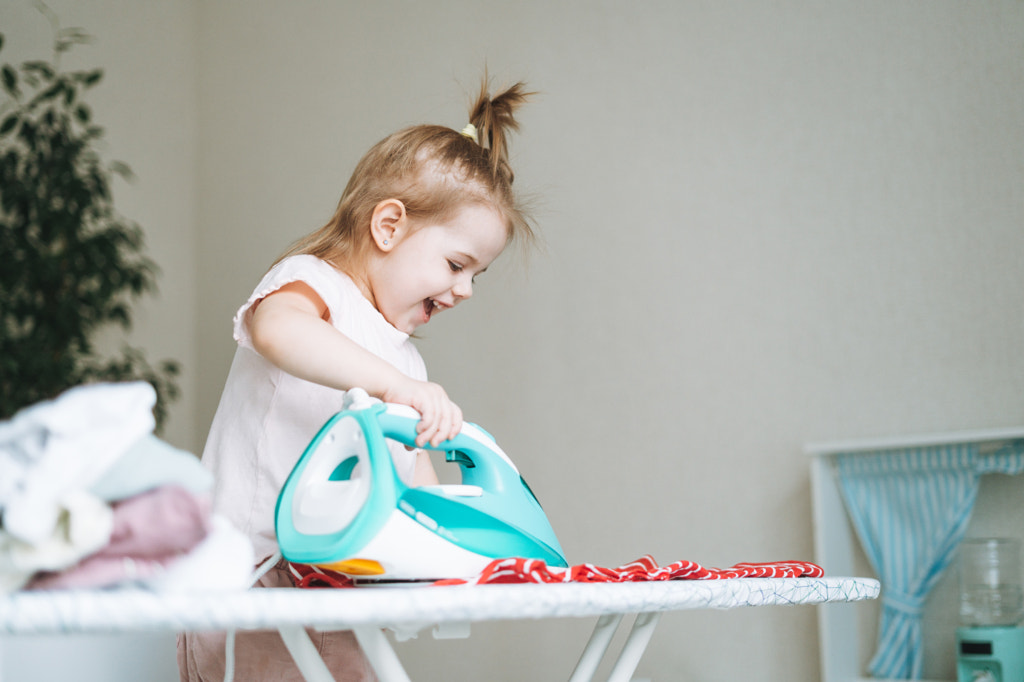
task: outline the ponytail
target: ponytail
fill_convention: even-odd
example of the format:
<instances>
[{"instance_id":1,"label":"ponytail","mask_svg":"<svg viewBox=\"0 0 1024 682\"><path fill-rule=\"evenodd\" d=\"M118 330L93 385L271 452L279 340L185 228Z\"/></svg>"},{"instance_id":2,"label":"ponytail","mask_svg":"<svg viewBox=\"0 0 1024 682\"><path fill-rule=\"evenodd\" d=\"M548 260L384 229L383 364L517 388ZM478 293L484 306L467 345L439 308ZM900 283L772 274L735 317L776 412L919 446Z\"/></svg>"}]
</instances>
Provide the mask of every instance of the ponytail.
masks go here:
<instances>
[{"instance_id":1,"label":"ponytail","mask_svg":"<svg viewBox=\"0 0 1024 682\"><path fill-rule=\"evenodd\" d=\"M492 171L495 176L506 175L510 185L514 177L508 158L508 131L519 131L519 125L514 116L515 111L527 101L533 93L526 92L524 83L518 82L492 98L489 94L488 82L485 75L478 98L470 110L469 122L478 130L478 143L488 150Z\"/></svg>"}]
</instances>

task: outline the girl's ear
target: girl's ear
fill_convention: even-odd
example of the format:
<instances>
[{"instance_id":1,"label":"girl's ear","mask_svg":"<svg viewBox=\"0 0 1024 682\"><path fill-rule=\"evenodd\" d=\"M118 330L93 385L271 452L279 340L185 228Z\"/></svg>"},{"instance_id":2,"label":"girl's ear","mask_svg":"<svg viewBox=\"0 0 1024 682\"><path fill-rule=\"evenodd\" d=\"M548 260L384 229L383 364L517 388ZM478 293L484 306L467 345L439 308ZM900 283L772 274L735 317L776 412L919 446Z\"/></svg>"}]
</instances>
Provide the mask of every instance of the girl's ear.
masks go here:
<instances>
[{"instance_id":1,"label":"girl's ear","mask_svg":"<svg viewBox=\"0 0 1024 682\"><path fill-rule=\"evenodd\" d=\"M392 198L379 202L375 207L371 216L370 230L372 238L377 248L384 252L389 252L408 229L409 220L404 205L400 200Z\"/></svg>"}]
</instances>

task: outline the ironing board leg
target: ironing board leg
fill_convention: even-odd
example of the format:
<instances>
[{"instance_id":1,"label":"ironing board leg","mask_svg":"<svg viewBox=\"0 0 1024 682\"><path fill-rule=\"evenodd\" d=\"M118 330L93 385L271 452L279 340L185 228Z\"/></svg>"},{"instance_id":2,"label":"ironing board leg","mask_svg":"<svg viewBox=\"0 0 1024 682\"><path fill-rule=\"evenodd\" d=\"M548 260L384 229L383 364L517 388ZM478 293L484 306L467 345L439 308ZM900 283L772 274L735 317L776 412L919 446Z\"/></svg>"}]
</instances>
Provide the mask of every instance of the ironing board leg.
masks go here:
<instances>
[{"instance_id":1,"label":"ironing board leg","mask_svg":"<svg viewBox=\"0 0 1024 682\"><path fill-rule=\"evenodd\" d=\"M627 640L609 677L607 682L629 682L651 638L660 618L660 612L638 614Z\"/></svg>"},{"instance_id":2,"label":"ironing board leg","mask_svg":"<svg viewBox=\"0 0 1024 682\"><path fill-rule=\"evenodd\" d=\"M281 638L304 678L308 682L336 682L329 671L306 632L301 626L286 626L278 628Z\"/></svg>"},{"instance_id":3,"label":"ironing board leg","mask_svg":"<svg viewBox=\"0 0 1024 682\"><path fill-rule=\"evenodd\" d=\"M576 665L568 682L590 682L606 652L611 641L623 617L623 614L606 614L599 618L593 632Z\"/></svg>"},{"instance_id":4,"label":"ironing board leg","mask_svg":"<svg viewBox=\"0 0 1024 682\"><path fill-rule=\"evenodd\" d=\"M360 645L381 682L411 682L393 649L390 645L383 631L377 627L354 628L354 633Z\"/></svg>"}]
</instances>

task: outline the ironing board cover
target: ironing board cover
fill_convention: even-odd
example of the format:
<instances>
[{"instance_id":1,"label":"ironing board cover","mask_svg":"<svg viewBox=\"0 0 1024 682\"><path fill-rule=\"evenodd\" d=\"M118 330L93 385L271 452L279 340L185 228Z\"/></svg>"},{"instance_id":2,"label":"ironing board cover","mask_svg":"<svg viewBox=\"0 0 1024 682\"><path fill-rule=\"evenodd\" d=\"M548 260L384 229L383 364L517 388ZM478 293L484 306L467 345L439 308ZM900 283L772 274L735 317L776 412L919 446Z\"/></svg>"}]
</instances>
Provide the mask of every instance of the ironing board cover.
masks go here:
<instances>
[{"instance_id":1,"label":"ironing board cover","mask_svg":"<svg viewBox=\"0 0 1024 682\"><path fill-rule=\"evenodd\" d=\"M566 569L549 567L544 561L513 557L493 560L474 578L436 581L436 585L535 583L611 583L676 580L714 580L744 578L818 578L824 575L823 569L816 564L802 561L789 561L758 563L739 563L727 569L707 568L692 561L682 560L660 567L651 555L645 556L617 568L606 568L587 563L572 566ZM289 571L295 585L302 588L337 587L354 587L354 581L344 574L310 565L289 563Z\"/></svg>"}]
</instances>

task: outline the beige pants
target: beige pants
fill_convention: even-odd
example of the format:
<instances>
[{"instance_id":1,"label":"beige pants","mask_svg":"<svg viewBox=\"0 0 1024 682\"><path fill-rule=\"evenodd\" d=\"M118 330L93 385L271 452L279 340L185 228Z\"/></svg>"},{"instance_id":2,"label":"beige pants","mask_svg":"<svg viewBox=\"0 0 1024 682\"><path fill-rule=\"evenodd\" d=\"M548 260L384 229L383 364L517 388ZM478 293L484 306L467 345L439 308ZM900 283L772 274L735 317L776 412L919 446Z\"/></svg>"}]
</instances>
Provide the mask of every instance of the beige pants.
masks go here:
<instances>
[{"instance_id":1,"label":"beige pants","mask_svg":"<svg viewBox=\"0 0 1024 682\"><path fill-rule=\"evenodd\" d=\"M235 680L239 682L302 682L303 678L277 631L237 631L235 637ZM225 670L225 632L190 632L177 635L177 657L181 682L223 682ZM323 632L306 629L318 652L337 682L373 682L377 679L351 631ZM291 587L292 583L282 562L265 574L258 582L257 587Z\"/></svg>"}]
</instances>

